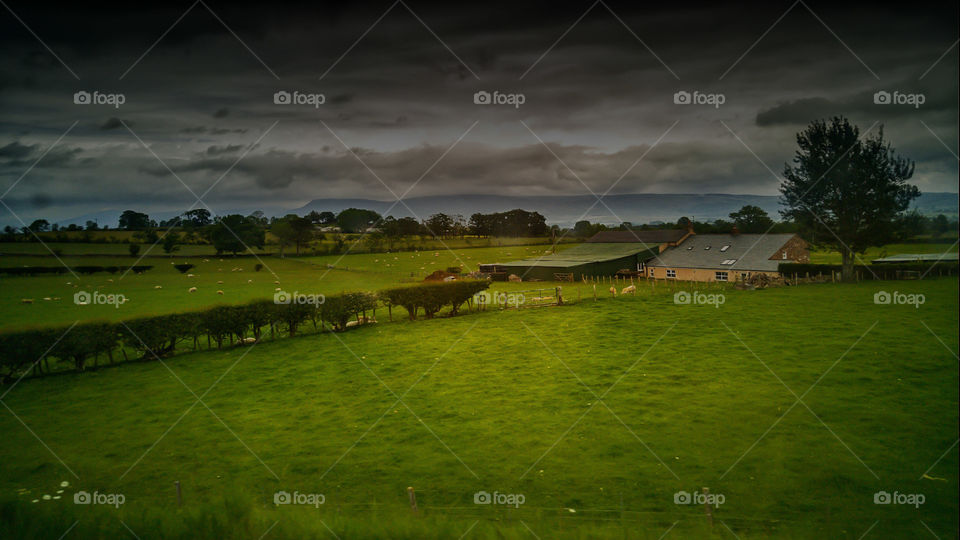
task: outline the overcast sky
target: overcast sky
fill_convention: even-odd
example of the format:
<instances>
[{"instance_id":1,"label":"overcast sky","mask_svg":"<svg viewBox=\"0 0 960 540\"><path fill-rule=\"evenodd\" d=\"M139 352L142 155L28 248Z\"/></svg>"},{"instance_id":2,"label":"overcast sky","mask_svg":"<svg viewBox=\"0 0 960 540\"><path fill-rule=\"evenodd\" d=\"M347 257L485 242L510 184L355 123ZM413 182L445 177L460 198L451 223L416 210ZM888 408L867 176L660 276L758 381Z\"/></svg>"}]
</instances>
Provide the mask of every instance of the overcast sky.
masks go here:
<instances>
[{"instance_id":1,"label":"overcast sky","mask_svg":"<svg viewBox=\"0 0 960 540\"><path fill-rule=\"evenodd\" d=\"M295 207L317 198L357 197L390 200L397 196L478 193L525 195L611 193L777 193L778 177L794 153L796 132L812 120L843 113L863 129L883 130L898 151L917 162L914 182L923 191L958 191L957 6L905 2L895 9L868 4L839 7L833 2L769 2L735 8L683 2L662 8L637 7L637 3L395 3L238 6L230 2L170 2L152 9L136 2L120 9L83 2L59 9L36 2L6 1L0 12L0 186L3 202L25 219L40 216L61 219L107 209L131 207L151 211L186 209L200 196L212 208ZM522 94L523 104L474 104L478 91ZM274 103L277 91L325 96L321 105ZM122 95L123 104L74 104L78 92ZM922 104L875 104L877 91L885 91ZM675 104L679 90L722 104Z\"/></svg>"}]
</instances>

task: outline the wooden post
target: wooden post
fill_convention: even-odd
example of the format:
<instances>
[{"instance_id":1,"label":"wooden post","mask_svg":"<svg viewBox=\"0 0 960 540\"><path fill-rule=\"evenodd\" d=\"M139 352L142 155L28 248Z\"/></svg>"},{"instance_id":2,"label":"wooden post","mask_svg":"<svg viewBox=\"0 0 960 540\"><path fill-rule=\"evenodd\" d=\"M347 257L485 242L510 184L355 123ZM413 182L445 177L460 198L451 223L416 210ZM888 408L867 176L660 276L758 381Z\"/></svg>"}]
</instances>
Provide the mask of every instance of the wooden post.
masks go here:
<instances>
[{"instance_id":1,"label":"wooden post","mask_svg":"<svg viewBox=\"0 0 960 540\"><path fill-rule=\"evenodd\" d=\"M410 506L413 513L418 513L418 509L416 499L414 488L412 486L407 488Z\"/></svg>"},{"instance_id":2,"label":"wooden post","mask_svg":"<svg viewBox=\"0 0 960 540\"><path fill-rule=\"evenodd\" d=\"M174 482L176 483L175 484L177 499L177 503L178 507L182 507L182 499L181 484L179 480L178 480Z\"/></svg>"},{"instance_id":3,"label":"wooden post","mask_svg":"<svg viewBox=\"0 0 960 540\"><path fill-rule=\"evenodd\" d=\"M593 286L593 290L594 300L597 301L597 290L596 283L594 283Z\"/></svg>"},{"instance_id":4,"label":"wooden post","mask_svg":"<svg viewBox=\"0 0 960 540\"><path fill-rule=\"evenodd\" d=\"M711 529L713 528L713 522L712 509L710 504L709 493L709 488L705 486L702 490L705 500L705 512L707 516Z\"/></svg>"}]
</instances>

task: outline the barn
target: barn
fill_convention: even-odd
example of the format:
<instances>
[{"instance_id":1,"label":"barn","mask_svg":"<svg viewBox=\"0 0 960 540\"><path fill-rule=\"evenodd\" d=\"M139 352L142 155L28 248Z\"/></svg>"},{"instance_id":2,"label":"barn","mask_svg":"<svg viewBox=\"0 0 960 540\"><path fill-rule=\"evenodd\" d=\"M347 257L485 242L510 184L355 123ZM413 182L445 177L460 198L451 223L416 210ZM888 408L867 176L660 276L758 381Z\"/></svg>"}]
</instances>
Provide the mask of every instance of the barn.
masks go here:
<instances>
[{"instance_id":1,"label":"barn","mask_svg":"<svg viewBox=\"0 0 960 540\"><path fill-rule=\"evenodd\" d=\"M652 231L606 231L599 233L584 243L554 254L503 263L480 264L480 271L503 277L513 274L521 277L524 281L539 280L545 281L568 280L579 280L586 276L611 276L620 271L643 272L645 262L655 257L670 246L675 246L692 233L686 230L656 230Z\"/></svg>"}]
</instances>

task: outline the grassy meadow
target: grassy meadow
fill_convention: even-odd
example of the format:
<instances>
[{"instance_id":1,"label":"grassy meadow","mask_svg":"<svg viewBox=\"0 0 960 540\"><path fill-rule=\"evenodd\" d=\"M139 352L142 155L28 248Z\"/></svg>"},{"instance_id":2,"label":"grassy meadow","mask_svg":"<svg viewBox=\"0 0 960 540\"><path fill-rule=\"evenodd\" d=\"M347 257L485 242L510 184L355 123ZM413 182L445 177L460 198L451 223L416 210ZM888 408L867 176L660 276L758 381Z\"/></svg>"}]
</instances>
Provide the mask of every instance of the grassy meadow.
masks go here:
<instances>
[{"instance_id":1,"label":"grassy meadow","mask_svg":"<svg viewBox=\"0 0 960 540\"><path fill-rule=\"evenodd\" d=\"M78 537L186 538L198 535L226 538L795 538L925 537L928 528L941 538L957 537L958 283L953 279L914 282L877 282L741 291L678 283L671 287L642 285L636 296L594 298L568 284L568 305L528 310L492 311L414 322L398 319L345 332L263 342L257 345L179 355L165 361L122 364L109 369L23 381L2 391L6 414L1 414L0 537L57 537L67 530ZM380 255L362 255L321 279L327 260L269 260L287 288L312 282L376 288ZM191 278L159 269L123 280L170 279L163 293L200 279L225 278L224 290L240 289L254 273L214 260ZM725 499L707 518L703 505L675 504L676 494L705 488ZM78 491L124 494L123 506L75 505L72 497ZM401 274L450 265L444 254L397 261ZM921 306L873 304L878 290L925 295ZM324 494L322 505L273 505L277 491ZM677 305L672 298L679 291L724 295L723 305ZM524 495L520 506L473 504L478 491ZM922 506L873 504L875 492L924 495ZM47 310L35 323L57 315L50 303L30 305L2 322L5 327L20 325L32 308ZM180 309L200 297L176 294L153 309ZM415 487L419 512L411 513L405 489ZM178 508L174 482L181 482L183 505ZM499 256L472 249L473 260Z\"/></svg>"}]
</instances>

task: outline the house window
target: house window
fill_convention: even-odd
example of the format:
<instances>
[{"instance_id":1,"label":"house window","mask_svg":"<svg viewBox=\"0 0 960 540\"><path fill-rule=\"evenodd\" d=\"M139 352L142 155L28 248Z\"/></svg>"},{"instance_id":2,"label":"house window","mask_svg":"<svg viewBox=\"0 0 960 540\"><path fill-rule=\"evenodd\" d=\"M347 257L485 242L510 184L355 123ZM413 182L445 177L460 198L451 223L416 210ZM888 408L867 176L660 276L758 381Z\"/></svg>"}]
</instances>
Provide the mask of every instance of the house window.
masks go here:
<instances>
[{"instance_id":1,"label":"house window","mask_svg":"<svg viewBox=\"0 0 960 540\"><path fill-rule=\"evenodd\" d=\"M676 270L671 269L667 269L666 272L666 277L669 278L676 278Z\"/></svg>"},{"instance_id":2,"label":"house window","mask_svg":"<svg viewBox=\"0 0 960 540\"><path fill-rule=\"evenodd\" d=\"M730 247L730 245L725 245L721 247L720 251L723 252L727 251Z\"/></svg>"},{"instance_id":3,"label":"house window","mask_svg":"<svg viewBox=\"0 0 960 540\"><path fill-rule=\"evenodd\" d=\"M786 250L785 249L782 253L782 258L783 260L787 260L787 255L788 255Z\"/></svg>"},{"instance_id":4,"label":"house window","mask_svg":"<svg viewBox=\"0 0 960 540\"><path fill-rule=\"evenodd\" d=\"M724 281L724 282L728 281L728 272L724 271L718 271L716 272L715 273L715 277L716 281Z\"/></svg>"},{"instance_id":5,"label":"house window","mask_svg":"<svg viewBox=\"0 0 960 540\"><path fill-rule=\"evenodd\" d=\"M745 281L748 279L749 275L749 273L745 272L741 272L740 275L741 280Z\"/></svg>"},{"instance_id":6,"label":"house window","mask_svg":"<svg viewBox=\"0 0 960 540\"><path fill-rule=\"evenodd\" d=\"M649 272L650 277L654 277L655 275L655 268L651 268L650 267Z\"/></svg>"}]
</instances>

